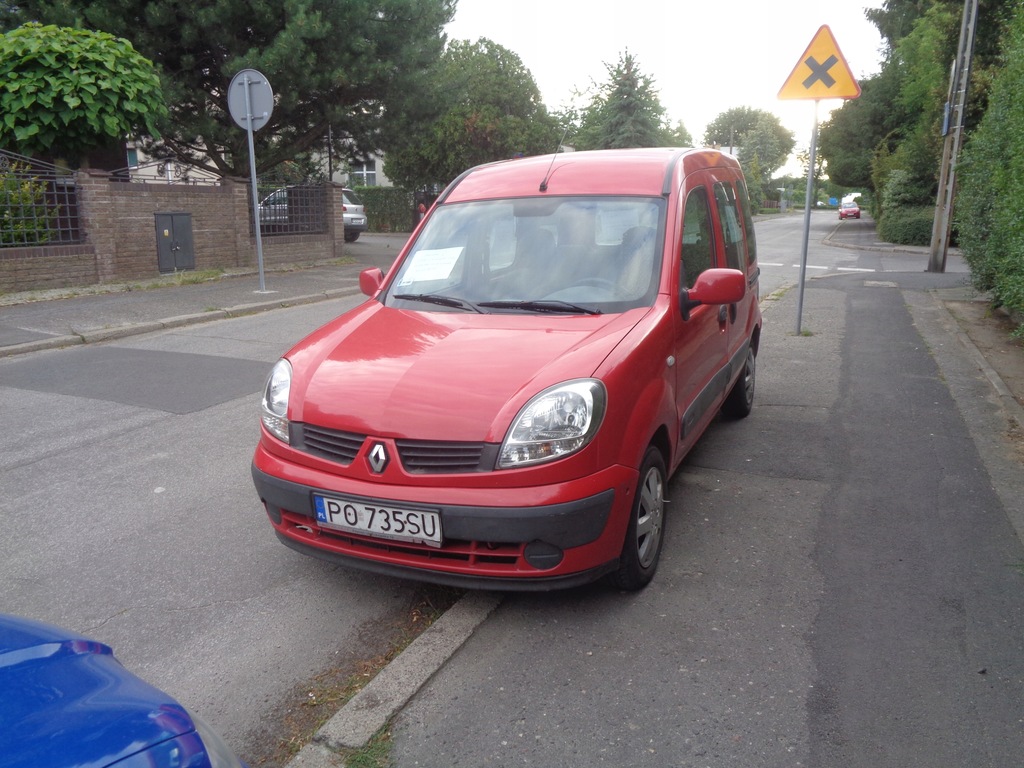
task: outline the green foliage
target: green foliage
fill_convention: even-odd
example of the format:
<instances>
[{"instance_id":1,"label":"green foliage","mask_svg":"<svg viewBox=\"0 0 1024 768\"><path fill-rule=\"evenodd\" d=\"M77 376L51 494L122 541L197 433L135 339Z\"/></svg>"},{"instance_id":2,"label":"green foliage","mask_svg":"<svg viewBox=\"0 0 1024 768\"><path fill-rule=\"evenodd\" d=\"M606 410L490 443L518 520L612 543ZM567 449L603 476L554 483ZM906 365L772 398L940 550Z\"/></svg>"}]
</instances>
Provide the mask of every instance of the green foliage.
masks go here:
<instances>
[{"instance_id":1,"label":"green foliage","mask_svg":"<svg viewBox=\"0 0 1024 768\"><path fill-rule=\"evenodd\" d=\"M615 66L607 65L608 78L582 116L582 123L574 139L575 147L580 150L661 146L665 144L669 130L665 122L665 109L661 104L652 78L642 73L635 57L626 50Z\"/></svg>"},{"instance_id":2,"label":"green foliage","mask_svg":"<svg viewBox=\"0 0 1024 768\"><path fill-rule=\"evenodd\" d=\"M56 221L59 210L57 206L46 206L46 182L29 175L29 169L21 163L0 164L0 246L32 246L45 244L50 238L49 227Z\"/></svg>"},{"instance_id":3,"label":"green foliage","mask_svg":"<svg viewBox=\"0 0 1024 768\"><path fill-rule=\"evenodd\" d=\"M560 132L541 101L539 89L518 55L489 40L482 38L475 43L454 40L446 51L438 68L435 86L437 117L430 125L394 138L385 159L385 173L396 183L411 189L442 188L468 168L487 162L555 151Z\"/></svg>"},{"instance_id":4,"label":"green foliage","mask_svg":"<svg viewBox=\"0 0 1024 768\"><path fill-rule=\"evenodd\" d=\"M885 210L877 225L878 236L882 241L907 245L928 246L930 243L935 211L934 206L926 207L899 207Z\"/></svg>"},{"instance_id":5,"label":"green foliage","mask_svg":"<svg viewBox=\"0 0 1024 768\"><path fill-rule=\"evenodd\" d=\"M737 107L720 114L707 126L703 142L708 146L738 147L740 159L745 168L749 168L753 156L757 157L760 174L752 180L763 186L767 185L775 172L785 164L795 145L794 134L783 126L777 117L766 111L747 107Z\"/></svg>"},{"instance_id":6,"label":"green foliage","mask_svg":"<svg viewBox=\"0 0 1024 768\"><path fill-rule=\"evenodd\" d=\"M75 158L112 138L119 139L140 131L155 134L157 120L166 114L159 79L151 63L136 51L128 41L108 34L30 23L0 36L0 147L32 154L47 153Z\"/></svg>"},{"instance_id":7,"label":"green foliage","mask_svg":"<svg viewBox=\"0 0 1024 768\"><path fill-rule=\"evenodd\" d=\"M358 187L354 189L362 200L365 206L371 231L378 232L410 232L416 220L413 194L406 189L395 187L374 187Z\"/></svg>"},{"instance_id":8,"label":"green foliage","mask_svg":"<svg viewBox=\"0 0 1024 768\"><path fill-rule=\"evenodd\" d=\"M995 302L1024 313L1024 214L1020 203L1024 198L1024 7L1019 7L1010 24L1006 38L1002 69L994 78L987 112L979 127L969 139L958 167L958 191L954 214L954 221L960 245L971 270L972 280L980 290L991 290Z\"/></svg>"},{"instance_id":9,"label":"green foliage","mask_svg":"<svg viewBox=\"0 0 1024 768\"><path fill-rule=\"evenodd\" d=\"M930 241L935 210L934 203L922 206L917 185L911 173L904 169L896 167L888 172L879 197L879 203L875 212L878 219L877 229L879 237L886 242L907 245L929 245Z\"/></svg>"},{"instance_id":10,"label":"green foliage","mask_svg":"<svg viewBox=\"0 0 1024 768\"><path fill-rule=\"evenodd\" d=\"M434 117L434 70L443 49L443 27L454 16L455 0L288 0L281 2L226 0L190 4L174 0L18 0L17 7L22 18L104 31L127 38L160 69L169 110L168 120L160 124L163 144L145 147L153 154L171 155L217 174L248 176L247 134L229 116L226 91L231 78L243 68L257 69L267 77L277 98L270 121L255 134L257 166L261 173L314 147L325 147L329 131L337 154L361 162L368 153L386 149L392 132L407 134Z\"/></svg>"}]
</instances>

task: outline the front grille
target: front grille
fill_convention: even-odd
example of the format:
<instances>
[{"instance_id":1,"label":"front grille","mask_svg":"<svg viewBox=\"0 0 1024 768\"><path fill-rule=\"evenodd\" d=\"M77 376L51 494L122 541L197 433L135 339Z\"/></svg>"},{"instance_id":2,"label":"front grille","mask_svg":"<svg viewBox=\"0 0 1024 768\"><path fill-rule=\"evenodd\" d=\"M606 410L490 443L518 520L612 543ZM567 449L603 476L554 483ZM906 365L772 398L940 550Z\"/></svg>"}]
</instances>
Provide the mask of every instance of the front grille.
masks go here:
<instances>
[{"instance_id":1,"label":"front grille","mask_svg":"<svg viewBox=\"0 0 1024 768\"><path fill-rule=\"evenodd\" d=\"M403 467L410 473L440 474L490 471L494 469L496 455L498 448L496 444L464 442L423 441L411 440L395 440Z\"/></svg>"},{"instance_id":2,"label":"front grille","mask_svg":"<svg viewBox=\"0 0 1024 768\"><path fill-rule=\"evenodd\" d=\"M395 441L401 463L407 472L417 474L444 474L493 471L500 446L498 444L475 442L431 441L402 439ZM368 435L333 430L305 423L292 423L291 444L296 449L348 466L352 463Z\"/></svg>"},{"instance_id":3,"label":"front grille","mask_svg":"<svg viewBox=\"0 0 1024 768\"><path fill-rule=\"evenodd\" d=\"M346 465L351 464L367 436L318 427L314 425L299 423L295 423L292 430L291 443L297 449Z\"/></svg>"},{"instance_id":4,"label":"front grille","mask_svg":"<svg viewBox=\"0 0 1024 768\"><path fill-rule=\"evenodd\" d=\"M536 571L523 560L524 543L498 544L474 541L446 540L441 548L411 543L384 540L320 527L308 518L290 511L282 510L283 530L290 538L333 552L428 568L448 566L458 572L471 572L478 569L490 571L492 575L515 575L523 571Z\"/></svg>"}]
</instances>

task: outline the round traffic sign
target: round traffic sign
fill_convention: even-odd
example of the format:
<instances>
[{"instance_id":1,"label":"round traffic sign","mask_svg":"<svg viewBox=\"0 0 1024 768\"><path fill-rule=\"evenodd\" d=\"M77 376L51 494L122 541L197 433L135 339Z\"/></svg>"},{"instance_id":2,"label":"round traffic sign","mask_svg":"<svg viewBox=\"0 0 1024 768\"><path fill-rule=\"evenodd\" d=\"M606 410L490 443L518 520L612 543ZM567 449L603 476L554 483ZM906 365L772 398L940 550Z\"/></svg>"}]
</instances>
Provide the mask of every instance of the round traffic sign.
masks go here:
<instances>
[{"instance_id":1,"label":"round traffic sign","mask_svg":"<svg viewBox=\"0 0 1024 768\"><path fill-rule=\"evenodd\" d=\"M273 111L273 93L270 85L265 76L253 69L244 69L237 73L230 82L228 93L228 107L233 120L243 129L249 129L251 115L251 129L255 131L266 125Z\"/></svg>"}]
</instances>

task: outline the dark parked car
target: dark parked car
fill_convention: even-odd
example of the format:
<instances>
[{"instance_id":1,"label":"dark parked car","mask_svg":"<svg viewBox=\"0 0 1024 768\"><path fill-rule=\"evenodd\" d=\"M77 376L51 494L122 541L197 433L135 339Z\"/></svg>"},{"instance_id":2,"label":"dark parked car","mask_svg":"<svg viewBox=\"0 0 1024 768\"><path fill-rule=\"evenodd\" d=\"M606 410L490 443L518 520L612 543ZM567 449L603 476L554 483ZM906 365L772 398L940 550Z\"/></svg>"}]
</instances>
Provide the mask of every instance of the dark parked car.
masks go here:
<instances>
[{"instance_id":1,"label":"dark parked car","mask_svg":"<svg viewBox=\"0 0 1024 768\"><path fill-rule=\"evenodd\" d=\"M0 766L35 768L107 767L128 768L245 768L243 764L211 728L168 695L127 671L115 658L110 647L82 635L36 621L0 614Z\"/></svg>"}]
</instances>

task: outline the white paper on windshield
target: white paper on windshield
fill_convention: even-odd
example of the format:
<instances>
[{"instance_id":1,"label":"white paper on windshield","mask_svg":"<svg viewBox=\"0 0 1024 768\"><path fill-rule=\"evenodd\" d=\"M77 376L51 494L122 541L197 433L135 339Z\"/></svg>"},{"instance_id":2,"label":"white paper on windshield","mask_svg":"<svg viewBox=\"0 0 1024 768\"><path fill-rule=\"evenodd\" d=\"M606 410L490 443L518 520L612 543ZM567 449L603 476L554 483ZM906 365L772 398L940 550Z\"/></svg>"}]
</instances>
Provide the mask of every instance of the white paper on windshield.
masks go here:
<instances>
[{"instance_id":1,"label":"white paper on windshield","mask_svg":"<svg viewBox=\"0 0 1024 768\"><path fill-rule=\"evenodd\" d=\"M400 286L427 281L447 280L451 275L455 265L463 250L462 246L439 249L427 249L418 251L399 282Z\"/></svg>"}]
</instances>

